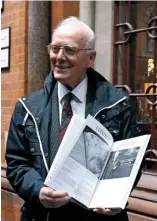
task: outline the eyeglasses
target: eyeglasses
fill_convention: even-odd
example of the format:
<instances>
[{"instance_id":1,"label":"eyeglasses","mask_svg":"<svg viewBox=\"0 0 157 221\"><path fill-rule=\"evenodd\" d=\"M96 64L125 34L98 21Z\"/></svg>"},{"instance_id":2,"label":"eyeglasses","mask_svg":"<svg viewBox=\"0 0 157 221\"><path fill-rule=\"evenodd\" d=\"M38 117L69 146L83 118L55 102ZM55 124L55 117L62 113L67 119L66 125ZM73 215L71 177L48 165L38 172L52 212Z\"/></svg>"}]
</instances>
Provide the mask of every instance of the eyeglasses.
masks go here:
<instances>
[{"instance_id":1,"label":"eyeglasses","mask_svg":"<svg viewBox=\"0 0 157 221\"><path fill-rule=\"evenodd\" d=\"M81 49L73 46L68 45L64 45L62 46L49 44L47 47L49 55L51 53L58 54L61 48L62 49L63 49L65 55L70 56L76 56L79 51L84 50L94 50L89 48L85 48Z\"/></svg>"}]
</instances>

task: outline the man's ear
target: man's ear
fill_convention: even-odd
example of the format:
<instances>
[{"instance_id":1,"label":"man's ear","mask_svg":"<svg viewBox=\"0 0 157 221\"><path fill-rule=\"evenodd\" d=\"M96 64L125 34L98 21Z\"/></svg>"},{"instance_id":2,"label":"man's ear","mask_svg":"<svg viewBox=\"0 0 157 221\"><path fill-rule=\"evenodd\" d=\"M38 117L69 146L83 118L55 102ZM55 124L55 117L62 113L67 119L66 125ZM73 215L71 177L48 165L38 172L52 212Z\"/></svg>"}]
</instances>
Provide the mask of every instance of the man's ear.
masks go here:
<instances>
[{"instance_id":1,"label":"man's ear","mask_svg":"<svg viewBox=\"0 0 157 221\"><path fill-rule=\"evenodd\" d=\"M96 56L96 52L94 51L92 51L91 53L90 51L89 58L88 68L93 67L95 60Z\"/></svg>"}]
</instances>

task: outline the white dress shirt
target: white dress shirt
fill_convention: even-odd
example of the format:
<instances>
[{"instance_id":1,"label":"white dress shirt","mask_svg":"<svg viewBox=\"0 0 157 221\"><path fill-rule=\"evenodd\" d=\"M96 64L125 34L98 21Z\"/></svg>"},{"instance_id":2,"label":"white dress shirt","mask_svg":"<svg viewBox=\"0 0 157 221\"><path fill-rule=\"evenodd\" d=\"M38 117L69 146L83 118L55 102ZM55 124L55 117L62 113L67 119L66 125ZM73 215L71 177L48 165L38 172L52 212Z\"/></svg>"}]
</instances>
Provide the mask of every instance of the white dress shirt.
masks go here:
<instances>
[{"instance_id":1,"label":"white dress shirt","mask_svg":"<svg viewBox=\"0 0 157 221\"><path fill-rule=\"evenodd\" d=\"M74 114L78 114L82 116L83 117L85 117L85 111L86 101L87 85L88 83L87 74L84 79L81 81L79 85L78 85L71 91L66 87L59 82L58 83L58 96L59 108L60 122L61 124L62 108L64 104L64 99L63 99L66 94L70 92L75 95L72 99L71 101L71 105L73 113Z\"/></svg>"}]
</instances>

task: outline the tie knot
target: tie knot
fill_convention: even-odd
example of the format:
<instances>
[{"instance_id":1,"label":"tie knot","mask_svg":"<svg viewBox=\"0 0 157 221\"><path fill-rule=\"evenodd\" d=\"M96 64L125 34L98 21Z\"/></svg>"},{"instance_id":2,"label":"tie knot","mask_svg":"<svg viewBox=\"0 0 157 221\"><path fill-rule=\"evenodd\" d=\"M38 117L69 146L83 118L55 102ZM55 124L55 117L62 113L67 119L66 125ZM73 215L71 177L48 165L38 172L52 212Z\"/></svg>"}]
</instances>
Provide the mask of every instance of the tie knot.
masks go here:
<instances>
[{"instance_id":1,"label":"tie knot","mask_svg":"<svg viewBox=\"0 0 157 221\"><path fill-rule=\"evenodd\" d=\"M64 97L65 102L70 102L71 100L74 96L74 93L73 95L70 91L69 93L67 93Z\"/></svg>"}]
</instances>

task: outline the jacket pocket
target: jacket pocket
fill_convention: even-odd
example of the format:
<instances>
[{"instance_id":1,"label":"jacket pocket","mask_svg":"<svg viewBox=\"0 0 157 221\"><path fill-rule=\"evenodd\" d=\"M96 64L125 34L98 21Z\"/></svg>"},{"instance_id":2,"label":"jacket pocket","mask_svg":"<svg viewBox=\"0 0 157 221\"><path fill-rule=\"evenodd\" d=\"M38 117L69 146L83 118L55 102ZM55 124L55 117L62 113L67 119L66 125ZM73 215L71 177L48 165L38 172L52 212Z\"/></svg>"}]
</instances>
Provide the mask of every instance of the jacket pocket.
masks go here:
<instances>
[{"instance_id":1,"label":"jacket pocket","mask_svg":"<svg viewBox=\"0 0 157 221\"><path fill-rule=\"evenodd\" d=\"M27 148L28 155L33 168L37 171L42 175L42 155L40 149L39 141L38 141L37 137L33 136L33 137L31 136L27 138L28 145Z\"/></svg>"},{"instance_id":2,"label":"jacket pocket","mask_svg":"<svg viewBox=\"0 0 157 221\"><path fill-rule=\"evenodd\" d=\"M26 125L25 128L25 134L28 141L29 142L34 143L38 142L37 133L36 134L35 126L33 125Z\"/></svg>"},{"instance_id":3,"label":"jacket pocket","mask_svg":"<svg viewBox=\"0 0 157 221\"><path fill-rule=\"evenodd\" d=\"M40 149L39 142L29 142L28 146L29 156L31 162L34 169L37 170L41 175L42 173L42 155Z\"/></svg>"},{"instance_id":4,"label":"jacket pocket","mask_svg":"<svg viewBox=\"0 0 157 221\"><path fill-rule=\"evenodd\" d=\"M33 167L41 176L45 175L45 167L43 161L43 157L40 149L40 145L39 140L37 136L37 133L35 127L34 122L33 122L29 119L28 119L24 127L25 134L27 142L27 151L30 161L32 165L32 169Z\"/></svg>"},{"instance_id":5,"label":"jacket pocket","mask_svg":"<svg viewBox=\"0 0 157 221\"><path fill-rule=\"evenodd\" d=\"M24 127L25 134L28 145L28 154L32 155L30 156L37 155L41 155L40 147L39 142L37 135L37 134L34 123L29 121L28 121Z\"/></svg>"},{"instance_id":6,"label":"jacket pocket","mask_svg":"<svg viewBox=\"0 0 157 221\"><path fill-rule=\"evenodd\" d=\"M106 128L111 134L113 137L114 141L116 141L120 139L121 126L120 122L122 121L118 121L115 117L110 119L107 121L103 123L105 124L103 124Z\"/></svg>"},{"instance_id":7,"label":"jacket pocket","mask_svg":"<svg viewBox=\"0 0 157 221\"><path fill-rule=\"evenodd\" d=\"M141 132L141 130L138 124L135 124L130 127L132 128L130 128L133 135L136 136L142 135Z\"/></svg>"}]
</instances>

